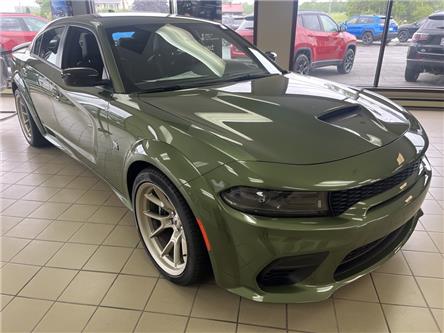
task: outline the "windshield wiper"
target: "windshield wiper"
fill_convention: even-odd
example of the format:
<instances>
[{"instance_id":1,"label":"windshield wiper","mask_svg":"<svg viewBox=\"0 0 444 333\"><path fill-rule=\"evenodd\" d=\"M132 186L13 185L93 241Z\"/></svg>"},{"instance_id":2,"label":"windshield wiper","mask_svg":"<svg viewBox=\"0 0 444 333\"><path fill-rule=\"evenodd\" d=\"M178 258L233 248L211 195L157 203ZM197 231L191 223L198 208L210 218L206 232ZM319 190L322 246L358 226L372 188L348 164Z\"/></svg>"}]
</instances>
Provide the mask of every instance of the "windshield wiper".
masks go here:
<instances>
[{"instance_id":1,"label":"windshield wiper","mask_svg":"<svg viewBox=\"0 0 444 333\"><path fill-rule=\"evenodd\" d=\"M234 81L234 82L238 81L251 80L256 79L273 76L278 75L280 74L277 74L262 73L260 74L247 74L230 77L228 77L223 81L227 82Z\"/></svg>"},{"instance_id":2,"label":"windshield wiper","mask_svg":"<svg viewBox=\"0 0 444 333\"><path fill-rule=\"evenodd\" d=\"M190 88L189 86L173 85L170 86L158 87L156 87L142 90L141 92L145 93L160 92L172 91L184 89Z\"/></svg>"}]
</instances>

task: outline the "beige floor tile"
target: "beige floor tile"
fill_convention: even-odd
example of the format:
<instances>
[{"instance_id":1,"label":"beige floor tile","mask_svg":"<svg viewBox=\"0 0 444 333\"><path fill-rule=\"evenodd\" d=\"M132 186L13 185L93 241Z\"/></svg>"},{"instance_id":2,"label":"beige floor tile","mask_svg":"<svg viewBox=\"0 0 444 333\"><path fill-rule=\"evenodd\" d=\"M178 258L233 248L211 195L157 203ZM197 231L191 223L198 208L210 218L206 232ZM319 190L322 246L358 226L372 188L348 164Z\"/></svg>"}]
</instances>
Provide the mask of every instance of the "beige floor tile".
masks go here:
<instances>
[{"instance_id":1,"label":"beige floor tile","mask_svg":"<svg viewBox=\"0 0 444 333\"><path fill-rule=\"evenodd\" d=\"M2 311L9 303L14 297L9 295L2 295L4 294L0 295L0 311Z\"/></svg>"},{"instance_id":2,"label":"beige floor tile","mask_svg":"<svg viewBox=\"0 0 444 333\"><path fill-rule=\"evenodd\" d=\"M95 305L99 304L114 280L116 276L115 274L80 271L78 275L74 278L59 298L60 301Z\"/></svg>"},{"instance_id":3,"label":"beige floor tile","mask_svg":"<svg viewBox=\"0 0 444 333\"><path fill-rule=\"evenodd\" d=\"M438 250L432 240L427 233L428 232L422 231L415 231L403 247L404 250L420 251L431 252L438 252Z\"/></svg>"},{"instance_id":4,"label":"beige floor tile","mask_svg":"<svg viewBox=\"0 0 444 333\"><path fill-rule=\"evenodd\" d=\"M407 275L411 275L411 272L407 263L402 253L398 252L391 258L379 267L376 271L377 272L383 273L400 274Z\"/></svg>"},{"instance_id":5,"label":"beige floor tile","mask_svg":"<svg viewBox=\"0 0 444 333\"><path fill-rule=\"evenodd\" d=\"M121 273L147 276L158 277L159 273L148 256L144 249L136 249L131 256L128 261L125 265Z\"/></svg>"},{"instance_id":6,"label":"beige floor tile","mask_svg":"<svg viewBox=\"0 0 444 333\"><path fill-rule=\"evenodd\" d=\"M67 243L56 253L46 265L46 266L64 268L77 269L81 269L97 248L97 245L80 244L72 243Z\"/></svg>"},{"instance_id":7,"label":"beige floor tile","mask_svg":"<svg viewBox=\"0 0 444 333\"><path fill-rule=\"evenodd\" d=\"M434 317L437 324L441 331L444 331L444 310L440 309L431 309L433 317Z\"/></svg>"},{"instance_id":8,"label":"beige floor tile","mask_svg":"<svg viewBox=\"0 0 444 333\"><path fill-rule=\"evenodd\" d=\"M429 306L435 308L444 308L444 279L430 278L417 277L416 279L425 298Z\"/></svg>"},{"instance_id":9,"label":"beige floor tile","mask_svg":"<svg viewBox=\"0 0 444 333\"><path fill-rule=\"evenodd\" d=\"M249 325L241 324L238 325L237 333L282 333L286 332L285 330L274 328L265 327Z\"/></svg>"},{"instance_id":10,"label":"beige floor tile","mask_svg":"<svg viewBox=\"0 0 444 333\"><path fill-rule=\"evenodd\" d=\"M43 299L56 300L57 298L74 277L78 271L54 268L47 268L45 267L40 270L24 288L20 291L19 296Z\"/></svg>"},{"instance_id":11,"label":"beige floor tile","mask_svg":"<svg viewBox=\"0 0 444 333\"><path fill-rule=\"evenodd\" d=\"M79 176L84 170L85 172L84 166L83 168L80 164L73 162L75 163L63 165L62 169L58 172L58 174L62 175L66 175Z\"/></svg>"},{"instance_id":12,"label":"beige floor tile","mask_svg":"<svg viewBox=\"0 0 444 333\"><path fill-rule=\"evenodd\" d=\"M344 286L335 293L334 296L336 298L360 301L378 302L378 298L370 275L366 275L348 285Z\"/></svg>"},{"instance_id":13,"label":"beige floor tile","mask_svg":"<svg viewBox=\"0 0 444 333\"><path fill-rule=\"evenodd\" d=\"M8 261L13 257L27 245L30 241L31 240L24 239L5 237L1 237L0 240L1 251L0 252L0 260L3 261Z\"/></svg>"},{"instance_id":14,"label":"beige floor tile","mask_svg":"<svg viewBox=\"0 0 444 333\"><path fill-rule=\"evenodd\" d=\"M206 285L201 285L198 291L191 315L194 317L200 317L221 320L236 321L237 319L238 309L240 298L237 296L228 292L214 284L204 284Z\"/></svg>"},{"instance_id":15,"label":"beige floor tile","mask_svg":"<svg viewBox=\"0 0 444 333\"><path fill-rule=\"evenodd\" d=\"M131 211L127 211L120 221L119 220L119 225L123 225L136 226L134 221L133 214Z\"/></svg>"},{"instance_id":16,"label":"beige floor tile","mask_svg":"<svg viewBox=\"0 0 444 333\"><path fill-rule=\"evenodd\" d=\"M83 269L89 270L109 272L120 272L120 271L131 254L132 249L119 247L101 246L94 254L89 260Z\"/></svg>"},{"instance_id":17,"label":"beige floor tile","mask_svg":"<svg viewBox=\"0 0 444 333\"><path fill-rule=\"evenodd\" d=\"M409 276L395 275L378 273L374 273L373 278L381 303L418 306L426 306L425 301L413 277Z\"/></svg>"},{"instance_id":18,"label":"beige floor tile","mask_svg":"<svg viewBox=\"0 0 444 333\"><path fill-rule=\"evenodd\" d=\"M18 182L29 175L28 173L20 172L8 172L2 176L0 180L2 183L11 184ZM31 185L33 184L28 184Z\"/></svg>"},{"instance_id":19,"label":"beige floor tile","mask_svg":"<svg viewBox=\"0 0 444 333\"><path fill-rule=\"evenodd\" d=\"M46 163L48 164L45 164L33 171L33 173L46 174L50 175L54 175L58 173L62 168L63 166L59 164L50 163Z\"/></svg>"},{"instance_id":20,"label":"beige floor tile","mask_svg":"<svg viewBox=\"0 0 444 333\"><path fill-rule=\"evenodd\" d=\"M97 224L90 224L86 223L69 239L69 242L76 242L90 244L101 244L106 238L110 233L114 227L113 225Z\"/></svg>"},{"instance_id":21,"label":"beige floor tile","mask_svg":"<svg viewBox=\"0 0 444 333\"><path fill-rule=\"evenodd\" d=\"M444 278L444 259L442 255L437 253L417 252L409 251L405 251L404 254L408 263L412 270L414 275L419 276Z\"/></svg>"},{"instance_id":22,"label":"beige floor tile","mask_svg":"<svg viewBox=\"0 0 444 333\"><path fill-rule=\"evenodd\" d=\"M8 263L0 269L0 292L7 294L16 295L31 279L35 275L39 269L39 267L27 265L16 264Z\"/></svg>"},{"instance_id":23,"label":"beige floor tile","mask_svg":"<svg viewBox=\"0 0 444 333\"><path fill-rule=\"evenodd\" d=\"M434 199L439 200L444 200L444 188L431 188L429 189L429 193L431 193L434 198Z\"/></svg>"},{"instance_id":24,"label":"beige floor tile","mask_svg":"<svg viewBox=\"0 0 444 333\"><path fill-rule=\"evenodd\" d=\"M122 226L118 225L111 233L103 243L105 245L121 246L130 247L136 247L139 241L139 236L136 227L128 226Z\"/></svg>"},{"instance_id":25,"label":"beige floor tile","mask_svg":"<svg viewBox=\"0 0 444 333\"><path fill-rule=\"evenodd\" d=\"M425 308L391 305L383 305L384 312L389 326L392 333L419 332L429 333L434 332L438 332L439 330L431 314L429 309Z\"/></svg>"},{"instance_id":26,"label":"beige floor tile","mask_svg":"<svg viewBox=\"0 0 444 333\"><path fill-rule=\"evenodd\" d=\"M41 174L37 174L31 173L20 179L17 183L18 184L25 185L38 186L40 185L50 177L50 175Z\"/></svg>"},{"instance_id":27,"label":"beige floor tile","mask_svg":"<svg viewBox=\"0 0 444 333\"><path fill-rule=\"evenodd\" d=\"M5 190L0 193L0 197L4 198L13 199L20 199L27 194L33 190L34 188L33 186L19 185L11 185Z\"/></svg>"},{"instance_id":28,"label":"beige floor tile","mask_svg":"<svg viewBox=\"0 0 444 333\"><path fill-rule=\"evenodd\" d=\"M48 312L37 326L34 332L54 332L58 333L65 332L80 332L84 327L93 314L95 310L94 306L60 303L56 303Z\"/></svg>"},{"instance_id":29,"label":"beige floor tile","mask_svg":"<svg viewBox=\"0 0 444 333\"><path fill-rule=\"evenodd\" d=\"M113 192L109 198L108 198L104 204L106 206L112 206L121 207L125 207L121 200L120 200Z\"/></svg>"},{"instance_id":30,"label":"beige floor tile","mask_svg":"<svg viewBox=\"0 0 444 333\"><path fill-rule=\"evenodd\" d=\"M302 304L288 304L288 328L291 330L317 332L337 332L337 326L334 309L333 301L330 299L322 302Z\"/></svg>"},{"instance_id":31,"label":"beige floor tile","mask_svg":"<svg viewBox=\"0 0 444 333\"><path fill-rule=\"evenodd\" d=\"M388 332L388 330L380 304L361 302L342 300L335 300L335 305L339 331L342 332Z\"/></svg>"},{"instance_id":32,"label":"beige floor tile","mask_svg":"<svg viewBox=\"0 0 444 333\"><path fill-rule=\"evenodd\" d=\"M30 264L39 265L44 265L61 247L64 243L54 242L50 242L37 240L33 240L20 252L14 257L11 261L18 263Z\"/></svg>"},{"instance_id":33,"label":"beige floor tile","mask_svg":"<svg viewBox=\"0 0 444 333\"><path fill-rule=\"evenodd\" d=\"M99 307L85 328L84 332L117 332L121 333L126 332L132 332L138 320L140 315L140 311L118 309L108 308Z\"/></svg>"},{"instance_id":34,"label":"beige floor tile","mask_svg":"<svg viewBox=\"0 0 444 333\"><path fill-rule=\"evenodd\" d=\"M16 217L0 216L0 232L2 235L5 234L16 225L24 219L22 218Z\"/></svg>"},{"instance_id":35,"label":"beige floor tile","mask_svg":"<svg viewBox=\"0 0 444 333\"><path fill-rule=\"evenodd\" d=\"M60 190L59 188L45 187L41 186L37 187L22 198L26 200L47 201L48 200L53 196Z\"/></svg>"},{"instance_id":36,"label":"beige floor tile","mask_svg":"<svg viewBox=\"0 0 444 333\"><path fill-rule=\"evenodd\" d=\"M2 332L30 332L33 328L43 316L52 304L50 301L31 299L16 297L8 304L2 312L2 320L1 324Z\"/></svg>"},{"instance_id":37,"label":"beige floor tile","mask_svg":"<svg viewBox=\"0 0 444 333\"><path fill-rule=\"evenodd\" d=\"M109 185L108 185L104 182L99 179L97 183L92 187L92 190L109 191L110 189ZM84 172L83 176L85 174Z\"/></svg>"},{"instance_id":38,"label":"beige floor tile","mask_svg":"<svg viewBox=\"0 0 444 333\"><path fill-rule=\"evenodd\" d=\"M93 177L86 177L78 176L70 183L65 187L68 188L72 188L77 189L88 190L94 186L97 182L97 178Z\"/></svg>"},{"instance_id":39,"label":"beige floor tile","mask_svg":"<svg viewBox=\"0 0 444 333\"><path fill-rule=\"evenodd\" d=\"M11 237L28 238L34 238L46 228L51 222L51 220L43 219L25 218L18 224L10 230L8 232L6 235Z\"/></svg>"},{"instance_id":40,"label":"beige floor tile","mask_svg":"<svg viewBox=\"0 0 444 333\"><path fill-rule=\"evenodd\" d=\"M111 192L107 191L100 191L90 190L86 192L77 200L77 203L82 204L99 205L103 205L106 201L111 195Z\"/></svg>"},{"instance_id":41,"label":"beige floor tile","mask_svg":"<svg viewBox=\"0 0 444 333\"><path fill-rule=\"evenodd\" d=\"M47 202L43 204L38 208L32 212L29 216L33 218L38 218L55 219L68 209L70 205L65 203L64 203Z\"/></svg>"},{"instance_id":42,"label":"beige floor tile","mask_svg":"<svg viewBox=\"0 0 444 333\"><path fill-rule=\"evenodd\" d=\"M444 253L444 233L434 232L429 232L429 234L431 238L436 246L438 248L439 252Z\"/></svg>"},{"instance_id":43,"label":"beige floor tile","mask_svg":"<svg viewBox=\"0 0 444 333\"><path fill-rule=\"evenodd\" d=\"M420 220L425 229L425 230L430 231L440 232L444 232L444 222L441 215L424 215Z\"/></svg>"},{"instance_id":44,"label":"beige floor tile","mask_svg":"<svg viewBox=\"0 0 444 333\"><path fill-rule=\"evenodd\" d=\"M144 312L135 330L136 333L140 333L144 332L151 333L180 333L184 332L188 319L187 317L154 313Z\"/></svg>"},{"instance_id":45,"label":"beige floor tile","mask_svg":"<svg viewBox=\"0 0 444 333\"><path fill-rule=\"evenodd\" d=\"M280 304L262 303L250 301L251 300L241 299L239 317L239 322L241 323L257 325L262 326L267 326L281 328L286 328L286 308L285 304Z\"/></svg>"},{"instance_id":46,"label":"beige floor tile","mask_svg":"<svg viewBox=\"0 0 444 333\"><path fill-rule=\"evenodd\" d=\"M103 306L108 306L120 308L126 308L130 309L143 310L148 299L154 287L157 280L155 278L131 276L125 275L119 275L107 293L101 304Z\"/></svg>"},{"instance_id":47,"label":"beige floor tile","mask_svg":"<svg viewBox=\"0 0 444 333\"><path fill-rule=\"evenodd\" d=\"M74 176L58 175L53 175L51 176L41 184L41 186L56 187L63 188L67 185L75 178Z\"/></svg>"},{"instance_id":48,"label":"beige floor tile","mask_svg":"<svg viewBox=\"0 0 444 333\"><path fill-rule=\"evenodd\" d=\"M234 333L236 330L236 324L232 323L203 319L191 318L188 324L186 331L188 333Z\"/></svg>"},{"instance_id":49,"label":"beige floor tile","mask_svg":"<svg viewBox=\"0 0 444 333\"><path fill-rule=\"evenodd\" d=\"M3 215L4 214L3 212L10 207L17 201L13 199L10 199L0 198L0 213L1 211Z\"/></svg>"},{"instance_id":50,"label":"beige floor tile","mask_svg":"<svg viewBox=\"0 0 444 333\"><path fill-rule=\"evenodd\" d=\"M84 205L80 205L74 204L69 208L61 215L59 217L60 220L74 221L78 221L83 222L87 221L90 216L99 208L98 206Z\"/></svg>"},{"instance_id":51,"label":"beige floor tile","mask_svg":"<svg viewBox=\"0 0 444 333\"><path fill-rule=\"evenodd\" d=\"M48 201L52 202L69 203L73 203L77 201L85 192L85 190L75 189L71 189L63 188L50 198Z\"/></svg>"},{"instance_id":52,"label":"beige floor tile","mask_svg":"<svg viewBox=\"0 0 444 333\"><path fill-rule=\"evenodd\" d=\"M150 298L145 310L148 311L184 315L188 316L190 314L194 298L197 288L195 287L189 287L179 286L172 283L165 279L159 279L155 288Z\"/></svg>"},{"instance_id":53,"label":"beige floor tile","mask_svg":"<svg viewBox=\"0 0 444 333\"><path fill-rule=\"evenodd\" d=\"M72 237L75 232L84 224L76 222L72 222L54 221L35 238L45 240L60 241L65 242Z\"/></svg>"},{"instance_id":54,"label":"beige floor tile","mask_svg":"<svg viewBox=\"0 0 444 333\"><path fill-rule=\"evenodd\" d=\"M101 206L88 220L88 221L96 223L117 224L126 212L127 210L126 208L118 207L113 207Z\"/></svg>"},{"instance_id":55,"label":"beige floor tile","mask_svg":"<svg viewBox=\"0 0 444 333\"><path fill-rule=\"evenodd\" d=\"M424 212L425 215L431 214L435 214L442 215L444 211L440 205L434 200L425 200L421 207Z\"/></svg>"},{"instance_id":56,"label":"beige floor tile","mask_svg":"<svg viewBox=\"0 0 444 333\"><path fill-rule=\"evenodd\" d=\"M23 217L27 217L29 215L43 204L43 202L38 201L34 201L18 200L3 211L2 210L2 215L9 216Z\"/></svg>"}]
</instances>

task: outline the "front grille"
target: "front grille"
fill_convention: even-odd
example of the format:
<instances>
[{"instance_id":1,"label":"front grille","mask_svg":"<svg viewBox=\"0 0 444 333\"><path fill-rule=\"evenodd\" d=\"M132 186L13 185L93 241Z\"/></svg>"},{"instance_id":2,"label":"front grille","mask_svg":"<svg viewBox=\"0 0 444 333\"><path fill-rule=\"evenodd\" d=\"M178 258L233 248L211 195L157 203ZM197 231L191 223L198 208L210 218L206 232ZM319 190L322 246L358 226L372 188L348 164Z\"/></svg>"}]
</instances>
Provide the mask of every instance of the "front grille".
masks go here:
<instances>
[{"instance_id":1,"label":"front grille","mask_svg":"<svg viewBox=\"0 0 444 333\"><path fill-rule=\"evenodd\" d=\"M398 245L406 236L415 220L413 217L411 220L386 236L360 247L349 252L341 262L335 271L334 276L336 281L342 280L359 272L373 265L378 262L390 252L394 250Z\"/></svg>"},{"instance_id":2,"label":"front grille","mask_svg":"<svg viewBox=\"0 0 444 333\"><path fill-rule=\"evenodd\" d=\"M372 197L382 193L398 185L419 170L421 163L421 159L413 162L408 165L402 170L392 176L368 185L346 190L330 192L329 197L329 202L332 215L337 216L341 214L358 202Z\"/></svg>"}]
</instances>

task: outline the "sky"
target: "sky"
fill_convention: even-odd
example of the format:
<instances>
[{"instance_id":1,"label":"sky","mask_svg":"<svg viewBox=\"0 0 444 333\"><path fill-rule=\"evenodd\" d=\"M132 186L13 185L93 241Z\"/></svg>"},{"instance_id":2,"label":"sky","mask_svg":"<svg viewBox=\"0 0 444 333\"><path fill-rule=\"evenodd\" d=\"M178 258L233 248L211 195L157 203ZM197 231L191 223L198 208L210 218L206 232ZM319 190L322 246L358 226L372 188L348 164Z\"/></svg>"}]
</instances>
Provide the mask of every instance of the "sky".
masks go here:
<instances>
[{"instance_id":1,"label":"sky","mask_svg":"<svg viewBox=\"0 0 444 333\"><path fill-rule=\"evenodd\" d=\"M0 0L0 12L14 12L16 6L37 6L36 2L33 0Z\"/></svg>"}]
</instances>

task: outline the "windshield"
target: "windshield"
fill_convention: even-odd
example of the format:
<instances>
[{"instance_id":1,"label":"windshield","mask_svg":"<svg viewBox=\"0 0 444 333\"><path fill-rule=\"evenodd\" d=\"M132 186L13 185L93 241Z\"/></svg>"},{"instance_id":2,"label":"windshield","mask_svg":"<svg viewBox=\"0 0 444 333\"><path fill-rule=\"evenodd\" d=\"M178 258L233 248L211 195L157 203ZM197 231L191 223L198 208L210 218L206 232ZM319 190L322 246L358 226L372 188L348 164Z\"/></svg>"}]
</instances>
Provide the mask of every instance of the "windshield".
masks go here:
<instances>
[{"instance_id":1,"label":"windshield","mask_svg":"<svg viewBox=\"0 0 444 333\"><path fill-rule=\"evenodd\" d=\"M219 25L198 22L194 23L157 23L108 28L107 32L122 77L129 91L155 91L165 89L178 89L208 84L215 84L227 81L258 77L281 73L279 69L268 59L233 32Z\"/></svg>"}]
</instances>

